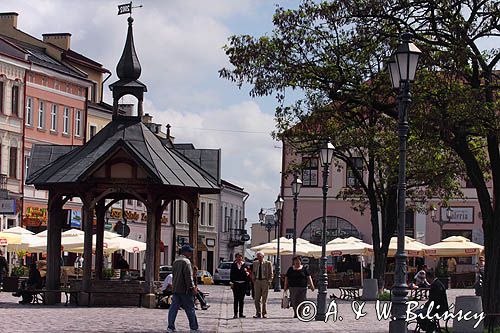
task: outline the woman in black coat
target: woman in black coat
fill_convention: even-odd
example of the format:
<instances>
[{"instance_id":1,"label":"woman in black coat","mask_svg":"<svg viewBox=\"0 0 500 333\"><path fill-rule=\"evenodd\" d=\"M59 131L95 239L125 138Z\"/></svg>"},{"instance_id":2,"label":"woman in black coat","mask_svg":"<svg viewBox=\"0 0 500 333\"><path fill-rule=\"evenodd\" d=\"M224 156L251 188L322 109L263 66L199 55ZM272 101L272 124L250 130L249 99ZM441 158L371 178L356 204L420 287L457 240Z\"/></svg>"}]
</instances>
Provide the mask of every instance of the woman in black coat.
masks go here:
<instances>
[{"instance_id":1,"label":"woman in black coat","mask_svg":"<svg viewBox=\"0 0 500 333\"><path fill-rule=\"evenodd\" d=\"M238 318L238 313L240 318L245 318L243 312L244 300L248 278L248 273L246 269L246 265L241 254L237 253L235 256L236 258L235 262L232 263L230 271L230 277L231 287L233 291L234 301L234 319Z\"/></svg>"}]
</instances>

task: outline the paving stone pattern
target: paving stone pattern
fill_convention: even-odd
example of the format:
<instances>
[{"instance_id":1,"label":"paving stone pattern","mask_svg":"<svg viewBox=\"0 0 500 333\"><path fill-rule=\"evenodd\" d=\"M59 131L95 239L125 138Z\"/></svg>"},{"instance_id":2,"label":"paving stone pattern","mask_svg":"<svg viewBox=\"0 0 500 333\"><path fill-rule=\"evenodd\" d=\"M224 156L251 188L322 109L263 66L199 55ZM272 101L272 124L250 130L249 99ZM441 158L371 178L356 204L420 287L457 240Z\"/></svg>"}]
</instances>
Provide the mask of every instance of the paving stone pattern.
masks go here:
<instances>
[{"instance_id":1,"label":"paving stone pattern","mask_svg":"<svg viewBox=\"0 0 500 333\"><path fill-rule=\"evenodd\" d=\"M6 292L0 292L0 332L12 333L29 332L51 333L62 332L166 332L168 310L162 309L149 309L134 307L80 307L59 305L55 306L31 305L22 305L18 304L19 299ZM232 290L227 286L201 286L203 290L211 293L207 299L211 307L206 311L196 311L201 332L342 332L371 333L388 332L388 321L377 321L374 302L367 302L364 307L365 317L355 320L351 306L351 302L338 301L338 314L344 318L335 322L331 320L327 323L314 321L308 322L302 322L293 318L292 309L281 309L280 304L282 294L270 291L268 303L268 319L254 319L255 310L251 296L245 298L245 311L247 318L233 319ZM176 327L178 332L190 332L185 312L180 311L177 318ZM449 303L454 303L456 295L473 295L473 289L456 289L448 291ZM309 300L315 300L317 293L308 291Z\"/></svg>"}]
</instances>

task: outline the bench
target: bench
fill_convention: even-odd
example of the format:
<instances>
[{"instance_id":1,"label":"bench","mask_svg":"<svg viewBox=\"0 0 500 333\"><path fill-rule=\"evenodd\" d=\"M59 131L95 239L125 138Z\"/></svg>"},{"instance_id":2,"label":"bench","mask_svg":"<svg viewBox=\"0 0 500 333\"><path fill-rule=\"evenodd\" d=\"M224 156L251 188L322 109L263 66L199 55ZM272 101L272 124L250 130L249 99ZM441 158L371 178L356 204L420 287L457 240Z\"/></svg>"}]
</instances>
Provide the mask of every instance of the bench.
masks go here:
<instances>
[{"instance_id":1,"label":"bench","mask_svg":"<svg viewBox=\"0 0 500 333\"><path fill-rule=\"evenodd\" d=\"M358 300L360 297L359 290L362 288L358 287L338 287L338 288L340 292L340 296L338 297L334 294L331 295L330 298L333 299L352 300Z\"/></svg>"},{"instance_id":2,"label":"bench","mask_svg":"<svg viewBox=\"0 0 500 333\"><path fill-rule=\"evenodd\" d=\"M46 304L46 300L45 293L49 292L60 293L64 293L66 298L65 302L65 306L67 306L71 298L77 296L79 291L75 290L66 289L66 288L58 290L43 289L42 287L42 289L38 289L28 290L24 291L30 293L33 297L33 298L31 302L33 304Z\"/></svg>"},{"instance_id":3,"label":"bench","mask_svg":"<svg viewBox=\"0 0 500 333\"><path fill-rule=\"evenodd\" d=\"M112 290L101 290L97 291L95 290L91 290L85 292L88 294L87 299L87 306L89 307L91 306L91 302L90 302L92 293L93 294L125 294L129 295L130 294L135 295L139 295L139 298L138 307L142 307L142 303L143 295L148 294L150 293L143 291L127 291L127 292Z\"/></svg>"},{"instance_id":4,"label":"bench","mask_svg":"<svg viewBox=\"0 0 500 333\"><path fill-rule=\"evenodd\" d=\"M411 289L410 290L410 297L417 301L423 301L428 299L428 296L430 288L422 287L421 288Z\"/></svg>"}]
</instances>

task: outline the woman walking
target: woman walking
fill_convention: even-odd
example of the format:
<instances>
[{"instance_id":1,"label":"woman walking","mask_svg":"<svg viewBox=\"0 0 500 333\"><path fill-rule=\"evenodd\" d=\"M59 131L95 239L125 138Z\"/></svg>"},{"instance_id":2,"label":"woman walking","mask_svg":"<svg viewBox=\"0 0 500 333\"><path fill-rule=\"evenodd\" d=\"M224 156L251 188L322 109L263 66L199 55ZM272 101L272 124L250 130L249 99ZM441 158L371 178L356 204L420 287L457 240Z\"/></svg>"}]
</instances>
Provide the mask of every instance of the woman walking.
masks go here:
<instances>
[{"instance_id":1,"label":"woman walking","mask_svg":"<svg viewBox=\"0 0 500 333\"><path fill-rule=\"evenodd\" d=\"M246 265L243 261L243 258L241 254L237 253L235 256L236 258L235 262L232 263L230 271L230 280L234 298L234 319L238 318L238 313L240 318L245 318L245 315L243 313L244 299L246 291L248 278L248 273L246 269Z\"/></svg>"},{"instance_id":2,"label":"woman walking","mask_svg":"<svg viewBox=\"0 0 500 333\"><path fill-rule=\"evenodd\" d=\"M294 312L294 318L297 318L297 313L300 303L306 300L307 289L308 285L312 292L314 291L314 287L312 279L308 270L302 265L301 256L297 256L293 258L293 264L288 270L285 277L285 284L284 291L290 290L290 294L291 304L293 308Z\"/></svg>"}]
</instances>

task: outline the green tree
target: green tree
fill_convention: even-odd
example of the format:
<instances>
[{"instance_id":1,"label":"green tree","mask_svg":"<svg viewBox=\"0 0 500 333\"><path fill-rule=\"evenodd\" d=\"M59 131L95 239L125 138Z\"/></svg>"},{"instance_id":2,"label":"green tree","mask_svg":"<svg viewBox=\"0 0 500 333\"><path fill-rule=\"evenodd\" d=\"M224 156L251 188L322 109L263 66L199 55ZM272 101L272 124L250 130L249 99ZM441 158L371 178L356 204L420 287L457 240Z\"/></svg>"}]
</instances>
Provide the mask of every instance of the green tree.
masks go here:
<instances>
[{"instance_id":1,"label":"green tree","mask_svg":"<svg viewBox=\"0 0 500 333\"><path fill-rule=\"evenodd\" d=\"M349 110L374 110L395 119L395 93L382 83L383 63L395 48L399 33L410 31L423 54L417 81L412 90L415 102L410 111L411 130L410 145L409 181L422 176L421 165L412 161L414 154L426 154L411 146L430 148L443 153L422 158L421 162L429 169L439 164L441 158L459 159L462 165L456 165L458 175L463 168L476 189L481 209L485 239L486 266L483 305L486 312L500 312L500 178L498 79L496 70L500 57L500 50L493 48L485 49L485 40L497 45L500 34L500 3L492 0L388 0L342 0L330 2L318 2L304 0L295 11L278 7L272 21L275 27L271 35L257 38L250 36L232 36L225 50L233 67L221 69L220 75L240 85L250 84L252 97L275 94L278 102L276 113L278 132L282 132L305 118L310 112L326 106L347 104ZM291 106L285 104L288 91L299 88L303 94L299 101ZM388 163L386 168L376 168L388 173L375 176L388 180L395 170ZM369 194L364 187L366 198L381 196L380 192ZM378 199L377 208L383 210L382 202ZM377 238L374 231L373 238L376 252ZM489 191L488 185L491 180L493 195ZM390 221L382 221L382 225L390 225ZM327 131L318 135L330 135ZM363 148L373 147L370 143Z\"/></svg>"},{"instance_id":2,"label":"green tree","mask_svg":"<svg viewBox=\"0 0 500 333\"><path fill-rule=\"evenodd\" d=\"M382 288L384 277L384 270L389 242L395 231L397 220L397 165L398 147L396 132L397 113L395 109L394 92L389 88L386 74L380 75L389 50L395 46L391 40L383 42L382 38L366 38L355 33L354 22L347 7L335 4L304 1L296 11L277 8L273 21L275 28L271 37L232 36L226 51L234 68L220 70L220 75L237 83L240 87L247 82L251 85L250 95L255 96L275 94L279 103L276 112L278 137L298 152L317 150L318 139L333 138L336 157L349 167L359 183L359 189L349 188L340 195L345 199L351 200L354 209L362 211L369 207L375 256L375 274ZM427 197L439 195L446 198L457 194L458 183L454 178L461 165L450 150L436 145L422 134L425 126L413 126L409 140L410 156L408 175L408 193L419 210ZM291 105L285 105L285 96L289 89L301 89L303 97ZM351 162L354 156L363 158L367 178L363 176ZM381 223L382 235L378 231Z\"/></svg>"}]
</instances>

